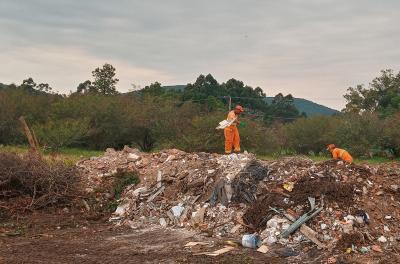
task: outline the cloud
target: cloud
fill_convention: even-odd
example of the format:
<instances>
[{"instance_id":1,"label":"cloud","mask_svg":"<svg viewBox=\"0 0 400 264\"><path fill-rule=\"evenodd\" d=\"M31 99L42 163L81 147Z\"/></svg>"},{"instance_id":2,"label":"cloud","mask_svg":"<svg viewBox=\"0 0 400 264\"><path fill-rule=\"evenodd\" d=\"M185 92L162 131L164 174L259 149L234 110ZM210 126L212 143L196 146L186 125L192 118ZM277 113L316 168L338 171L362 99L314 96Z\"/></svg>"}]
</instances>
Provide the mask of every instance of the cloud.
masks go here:
<instances>
[{"instance_id":1,"label":"cloud","mask_svg":"<svg viewBox=\"0 0 400 264\"><path fill-rule=\"evenodd\" d=\"M26 48L20 48L4 53L0 53L0 60L9 62L6 68L5 66L0 73L0 79L5 83L9 83L14 82L20 84L25 78L32 77L37 83L44 82L48 83L57 90L64 93L71 91L75 91L79 83L92 78L91 71L107 62L111 64L118 69L116 76L120 81L118 85L121 91L127 91L131 88L131 84L139 85L151 83L161 79L167 81L173 79L165 73L144 67L132 65L127 62L105 57L95 57L81 50L72 48L64 48L44 47L40 48L34 47L28 47Z\"/></svg>"},{"instance_id":2,"label":"cloud","mask_svg":"<svg viewBox=\"0 0 400 264\"><path fill-rule=\"evenodd\" d=\"M13 62L6 66L0 66L0 81L15 80L33 71L42 81L53 82L58 89L65 91L83 79L88 79L92 70L107 61L113 63L121 77L120 90L127 89L130 82L145 84L157 80L164 84L183 84L194 81L200 73L211 73L221 82L233 77L253 86L261 86L270 96L279 92L291 93L298 97L305 97L340 109L344 104L342 96L348 86L368 82L378 74L380 69L391 68L399 70L400 51L397 46L400 41L398 26L400 1L346 0L284 0L280 1L240 0L197 1L177 0L164 1L160 0L144 1L120 0L116 1L94 0L79 1L73 0L35 0L25 1L3 0L0 4L0 60ZM77 63L71 58L86 58ZM46 63L41 63L40 58L45 58ZM67 69L68 75L62 73Z\"/></svg>"}]
</instances>

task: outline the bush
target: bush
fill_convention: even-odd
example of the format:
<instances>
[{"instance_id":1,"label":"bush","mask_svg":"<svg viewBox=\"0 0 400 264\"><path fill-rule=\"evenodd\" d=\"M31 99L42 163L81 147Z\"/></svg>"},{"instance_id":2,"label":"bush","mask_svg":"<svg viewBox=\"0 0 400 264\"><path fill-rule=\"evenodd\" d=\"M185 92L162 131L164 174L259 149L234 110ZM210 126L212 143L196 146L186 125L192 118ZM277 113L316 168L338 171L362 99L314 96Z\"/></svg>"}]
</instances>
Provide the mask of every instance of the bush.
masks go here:
<instances>
[{"instance_id":1,"label":"bush","mask_svg":"<svg viewBox=\"0 0 400 264\"><path fill-rule=\"evenodd\" d=\"M384 150L387 154L392 155L400 156L400 128L399 123L400 125L400 113L398 113L388 118L383 121L382 140L382 146Z\"/></svg>"},{"instance_id":2,"label":"bush","mask_svg":"<svg viewBox=\"0 0 400 264\"><path fill-rule=\"evenodd\" d=\"M79 192L79 182L80 178L78 172L75 167L67 166L63 163L58 162L48 163L36 155L32 154L22 156L12 153L0 153L0 198L4 204L7 199L19 197L28 197L28 204L23 204L21 209L26 208L41 208L49 205L60 204L64 204L72 200Z\"/></svg>"},{"instance_id":3,"label":"bush","mask_svg":"<svg viewBox=\"0 0 400 264\"><path fill-rule=\"evenodd\" d=\"M373 152L379 152L382 148L382 136L383 122L374 114L365 113L362 115L351 114L342 116L335 132L335 140L333 143L350 151L354 156L371 156Z\"/></svg>"},{"instance_id":4,"label":"bush","mask_svg":"<svg viewBox=\"0 0 400 264\"><path fill-rule=\"evenodd\" d=\"M316 116L318 117L301 118L293 122L294 123L287 124L282 128L282 132L281 136L285 139L285 146L290 149L298 153L308 154L311 151L315 153L318 153L325 150L327 144L335 142L335 132L338 126L338 118L332 117L320 116Z\"/></svg>"},{"instance_id":5,"label":"bush","mask_svg":"<svg viewBox=\"0 0 400 264\"><path fill-rule=\"evenodd\" d=\"M88 136L89 130L89 122L84 119L78 120L64 119L60 119L62 120L49 121L42 125L38 125L34 126L34 130L40 144L52 150L57 150L64 147L68 147L76 145L82 144L84 139Z\"/></svg>"}]
</instances>

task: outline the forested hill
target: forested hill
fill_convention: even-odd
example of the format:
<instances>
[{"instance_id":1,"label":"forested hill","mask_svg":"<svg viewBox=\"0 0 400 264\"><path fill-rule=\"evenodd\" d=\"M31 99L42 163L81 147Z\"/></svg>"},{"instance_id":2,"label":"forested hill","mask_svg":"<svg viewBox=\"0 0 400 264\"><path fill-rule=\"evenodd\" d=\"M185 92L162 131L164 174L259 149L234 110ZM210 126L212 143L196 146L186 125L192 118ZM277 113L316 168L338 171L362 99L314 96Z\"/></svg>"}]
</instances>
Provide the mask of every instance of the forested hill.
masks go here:
<instances>
[{"instance_id":1,"label":"forested hill","mask_svg":"<svg viewBox=\"0 0 400 264\"><path fill-rule=\"evenodd\" d=\"M294 103L295 107L300 111L298 112L304 112L309 116L315 116L319 115L330 116L340 112L336 110L322 105L321 105L309 100L301 98L294 98ZM273 99L273 97L267 97L267 103L271 103Z\"/></svg>"},{"instance_id":2,"label":"forested hill","mask_svg":"<svg viewBox=\"0 0 400 264\"><path fill-rule=\"evenodd\" d=\"M300 113L304 112L308 116L315 116L319 115L330 116L335 114L339 112L338 111L334 109L325 106L306 99L300 98L294 98L294 104ZM164 89L176 91L182 91L185 89L186 85L172 85L170 86L163 86ZM267 101L270 105L274 97L267 97Z\"/></svg>"}]
</instances>

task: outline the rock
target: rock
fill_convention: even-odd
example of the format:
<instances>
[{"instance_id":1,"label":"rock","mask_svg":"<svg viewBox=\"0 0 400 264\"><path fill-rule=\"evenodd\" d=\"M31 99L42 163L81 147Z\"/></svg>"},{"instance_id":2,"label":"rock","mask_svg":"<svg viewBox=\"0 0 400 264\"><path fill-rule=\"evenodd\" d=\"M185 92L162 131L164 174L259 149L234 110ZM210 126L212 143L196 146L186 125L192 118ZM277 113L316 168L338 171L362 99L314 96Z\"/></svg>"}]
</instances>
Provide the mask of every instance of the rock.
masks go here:
<instances>
[{"instance_id":1,"label":"rock","mask_svg":"<svg viewBox=\"0 0 400 264\"><path fill-rule=\"evenodd\" d=\"M392 219L392 216L388 215L387 216L386 214L385 219L388 220Z\"/></svg>"},{"instance_id":2,"label":"rock","mask_svg":"<svg viewBox=\"0 0 400 264\"><path fill-rule=\"evenodd\" d=\"M135 148L135 149L128 147L130 146L125 145L123 149L124 152L129 153L135 153L137 154L141 152L139 150Z\"/></svg>"},{"instance_id":3,"label":"rock","mask_svg":"<svg viewBox=\"0 0 400 264\"><path fill-rule=\"evenodd\" d=\"M321 225L321 229L324 230L327 228L327 225L323 223Z\"/></svg>"},{"instance_id":4,"label":"rock","mask_svg":"<svg viewBox=\"0 0 400 264\"><path fill-rule=\"evenodd\" d=\"M368 253L370 249L368 248L370 247L364 247L364 246L360 248L360 252L363 254L364 254Z\"/></svg>"},{"instance_id":5,"label":"rock","mask_svg":"<svg viewBox=\"0 0 400 264\"><path fill-rule=\"evenodd\" d=\"M346 217L343 218L347 221L350 220L355 220L355 217L351 215L347 215Z\"/></svg>"},{"instance_id":6,"label":"rock","mask_svg":"<svg viewBox=\"0 0 400 264\"><path fill-rule=\"evenodd\" d=\"M129 162L130 161L134 161L132 162L138 161L141 157L138 155L134 153L129 153L127 158Z\"/></svg>"},{"instance_id":7,"label":"rock","mask_svg":"<svg viewBox=\"0 0 400 264\"><path fill-rule=\"evenodd\" d=\"M388 226L384 225L384 231L386 232L390 232L390 230Z\"/></svg>"},{"instance_id":8,"label":"rock","mask_svg":"<svg viewBox=\"0 0 400 264\"><path fill-rule=\"evenodd\" d=\"M382 243L386 243L387 241L387 240L384 236L380 236L378 239L378 241Z\"/></svg>"},{"instance_id":9,"label":"rock","mask_svg":"<svg viewBox=\"0 0 400 264\"><path fill-rule=\"evenodd\" d=\"M390 186L391 190L394 190L392 191L397 192L399 190L399 186L395 184L391 185Z\"/></svg>"},{"instance_id":10,"label":"rock","mask_svg":"<svg viewBox=\"0 0 400 264\"><path fill-rule=\"evenodd\" d=\"M358 224L364 224L364 218L361 216L357 216L356 215L355 220Z\"/></svg>"},{"instance_id":11,"label":"rock","mask_svg":"<svg viewBox=\"0 0 400 264\"><path fill-rule=\"evenodd\" d=\"M106 154L112 154L116 152L116 150L112 148L107 148L106 150Z\"/></svg>"}]
</instances>

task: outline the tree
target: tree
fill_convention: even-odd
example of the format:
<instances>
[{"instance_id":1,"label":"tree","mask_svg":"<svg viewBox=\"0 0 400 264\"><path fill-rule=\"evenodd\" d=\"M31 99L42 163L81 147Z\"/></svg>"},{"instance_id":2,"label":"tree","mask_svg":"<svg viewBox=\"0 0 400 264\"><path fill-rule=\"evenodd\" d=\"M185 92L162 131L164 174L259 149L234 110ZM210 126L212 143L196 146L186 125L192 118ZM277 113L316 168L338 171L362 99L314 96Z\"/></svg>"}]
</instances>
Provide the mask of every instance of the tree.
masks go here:
<instances>
[{"instance_id":1,"label":"tree","mask_svg":"<svg viewBox=\"0 0 400 264\"><path fill-rule=\"evenodd\" d=\"M355 87L348 87L348 94L343 95L347 102L343 112L359 114L363 112L378 113L382 116L388 116L400 111L400 71L396 76L393 72L393 70L388 69L381 71L381 76L377 77L369 84L368 88L366 88L362 85L358 85Z\"/></svg>"},{"instance_id":2,"label":"tree","mask_svg":"<svg viewBox=\"0 0 400 264\"><path fill-rule=\"evenodd\" d=\"M50 87L50 85L46 83L42 83L38 84L34 82L34 80L30 77L27 79L23 80L21 85L19 87L24 90L33 93L41 92L45 93L49 93L52 91L52 87Z\"/></svg>"},{"instance_id":3,"label":"tree","mask_svg":"<svg viewBox=\"0 0 400 264\"><path fill-rule=\"evenodd\" d=\"M266 112L264 116L264 120L266 123L270 123L274 121L288 122L292 121L297 118L301 116L297 108L295 107L294 102L293 95L289 94L285 96L284 97L282 93L278 93L273 99L271 104ZM302 112L302 116L306 115Z\"/></svg>"},{"instance_id":4,"label":"tree","mask_svg":"<svg viewBox=\"0 0 400 264\"><path fill-rule=\"evenodd\" d=\"M107 64L104 64L102 68L96 68L92 73L94 80L92 83L93 89L98 93L105 95L111 95L116 94L118 93L115 86L119 79L115 78L114 79L116 69L110 64L106 63Z\"/></svg>"},{"instance_id":5,"label":"tree","mask_svg":"<svg viewBox=\"0 0 400 264\"><path fill-rule=\"evenodd\" d=\"M79 84L77 88L77 93L84 93L82 94L90 93L90 92L94 93L95 91L94 87L92 86L92 82L90 80L86 80L85 82Z\"/></svg>"},{"instance_id":6,"label":"tree","mask_svg":"<svg viewBox=\"0 0 400 264\"><path fill-rule=\"evenodd\" d=\"M145 94L155 96L159 96L165 93L165 90L164 90L159 82L156 82L151 84L148 86L144 86L146 87L140 90L143 94Z\"/></svg>"}]
</instances>

